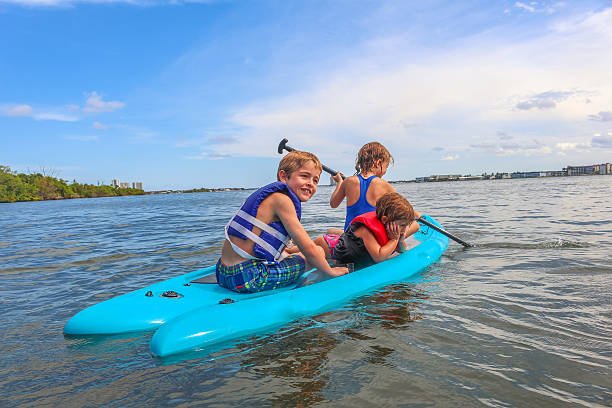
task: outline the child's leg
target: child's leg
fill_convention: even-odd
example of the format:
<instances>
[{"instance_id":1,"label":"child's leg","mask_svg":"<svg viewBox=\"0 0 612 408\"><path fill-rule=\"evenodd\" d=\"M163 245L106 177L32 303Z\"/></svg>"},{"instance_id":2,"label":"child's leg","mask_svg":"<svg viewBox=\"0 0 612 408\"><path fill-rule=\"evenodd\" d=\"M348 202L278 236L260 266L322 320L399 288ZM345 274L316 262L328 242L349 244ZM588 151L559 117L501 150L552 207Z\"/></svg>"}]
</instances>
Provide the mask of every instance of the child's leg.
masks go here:
<instances>
[{"instance_id":1,"label":"child's leg","mask_svg":"<svg viewBox=\"0 0 612 408\"><path fill-rule=\"evenodd\" d=\"M342 235L342 234L344 231L342 229L338 228L330 228L327 230L327 234L336 235Z\"/></svg>"},{"instance_id":2,"label":"child's leg","mask_svg":"<svg viewBox=\"0 0 612 408\"><path fill-rule=\"evenodd\" d=\"M314 241L312 242L324 249L325 255L327 259L331 258L331 250L327 242L324 238L323 236L318 236L312 240Z\"/></svg>"},{"instance_id":3,"label":"child's leg","mask_svg":"<svg viewBox=\"0 0 612 408\"><path fill-rule=\"evenodd\" d=\"M250 293L274 289L291 285L296 283L300 277L306 270L306 263L304 257L300 254L296 254L288 257L279 262L268 264L263 263L267 273L260 274L249 282L245 283L246 288Z\"/></svg>"}]
</instances>

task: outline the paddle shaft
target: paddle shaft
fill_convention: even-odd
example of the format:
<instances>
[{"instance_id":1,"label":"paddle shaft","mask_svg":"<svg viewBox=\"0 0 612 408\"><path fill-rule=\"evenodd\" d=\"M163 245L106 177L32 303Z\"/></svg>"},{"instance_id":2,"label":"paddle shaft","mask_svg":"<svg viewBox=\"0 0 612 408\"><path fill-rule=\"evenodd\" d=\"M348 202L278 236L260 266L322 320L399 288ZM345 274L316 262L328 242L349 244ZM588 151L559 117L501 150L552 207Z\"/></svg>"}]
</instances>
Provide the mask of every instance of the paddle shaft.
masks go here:
<instances>
[{"instance_id":1,"label":"paddle shaft","mask_svg":"<svg viewBox=\"0 0 612 408\"><path fill-rule=\"evenodd\" d=\"M278 153L281 154L284 149L288 152L294 151L295 149L287 145L288 139L284 138L279 144L278 149ZM326 166L326 165L322 164L322 166L323 170L333 176L337 175L339 172ZM342 175L342 179L346 179L344 175Z\"/></svg>"},{"instance_id":2,"label":"paddle shaft","mask_svg":"<svg viewBox=\"0 0 612 408\"><path fill-rule=\"evenodd\" d=\"M417 221L431 228L440 233L457 242L465 247L472 247L474 246L464 241L450 233L439 227L422 218L418 218Z\"/></svg>"},{"instance_id":3,"label":"paddle shaft","mask_svg":"<svg viewBox=\"0 0 612 408\"><path fill-rule=\"evenodd\" d=\"M417 221L424 225L425 225L444 235L465 247L473 247L473 246L443 229L437 226L422 218L418 218ZM288 139L284 138L279 144L278 149L278 153L282 154L283 150L287 150L289 152L294 151L295 149L287 145ZM323 170L330 174L330 175L335 176L338 172L326 166L327 165L322 165ZM342 176L343 180L346 177Z\"/></svg>"}]
</instances>

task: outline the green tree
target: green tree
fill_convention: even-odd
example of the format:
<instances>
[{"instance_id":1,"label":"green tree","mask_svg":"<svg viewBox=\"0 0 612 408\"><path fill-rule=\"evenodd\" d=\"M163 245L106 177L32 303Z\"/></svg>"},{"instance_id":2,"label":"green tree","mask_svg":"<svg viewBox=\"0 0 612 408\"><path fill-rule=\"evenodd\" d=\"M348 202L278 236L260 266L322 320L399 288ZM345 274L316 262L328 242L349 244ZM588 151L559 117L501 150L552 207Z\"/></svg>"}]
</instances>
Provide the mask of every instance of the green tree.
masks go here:
<instances>
[{"instance_id":1,"label":"green tree","mask_svg":"<svg viewBox=\"0 0 612 408\"><path fill-rule=\"evenodd\" d=\"M51 176L49 172L25 174L13 172L8 166L0 165L0 202L30 201L39 200L102 197L124 195L140 195L145 194L143 190L128 188L115 188L109 185L100 185L82 184L75 181L74 179L70 185L68 181Z\"/></svg>"},{"instance_id":2,"label":"green tree","mask_svg":"<svg viewBox=\"0 0 612 408\"><path fill-rule=\"evenodd\" d=\"M36 187L25 182L17 175L11 171L9 167L0 165L0 202L30 201L39 199L37 193Z\"/></svg>"}]
</instances>

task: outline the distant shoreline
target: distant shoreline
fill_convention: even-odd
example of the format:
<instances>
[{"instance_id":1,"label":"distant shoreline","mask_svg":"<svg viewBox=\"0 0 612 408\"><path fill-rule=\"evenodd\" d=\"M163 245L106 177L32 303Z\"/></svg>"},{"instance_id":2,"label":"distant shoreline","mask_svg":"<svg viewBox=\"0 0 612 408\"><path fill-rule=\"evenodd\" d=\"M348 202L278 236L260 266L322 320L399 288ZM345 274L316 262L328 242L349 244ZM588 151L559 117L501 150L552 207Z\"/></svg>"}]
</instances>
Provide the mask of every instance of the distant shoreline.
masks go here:
<instances>
[{"instance_id":1,"label":"distant shoreline","mask_svg":"<svg viewBox=\"0 0 612 408\"><path fill-rule=\"evenodd\" d=\"M611 174L580 174L578 175L557 175L535 176L513 177L494 177L472 176L465 176L457 178L439 178L419 180L418 179L410 180L399 180L389 181L390 184L409 183L436 183L445 182L468 181L478 181L501 180L537 179L564 178L572 177L603 176L610 176ZM435 175L430 177L436 177Z\"/></svg>"},{"instance_id":2,"label":"distant shoreline","mask_svg":"<svg viewBox=\"0 0 612 408\"><path fill-rule=\"evenodd\" d=\"M236 191L251 190L256 189L254 188L226 187L224 188L203 188L183 190L164 190L146 191L145 193L146 195L167 194L187 194L191 193L212 192Z\"/></svg>"},{"instance_id":3,"label":"distant shoreline","mask_svg":"<svg viewBox=\"0 0 612 408\"><path fill-rule=\"evenodd\" d=\"M147 191L131 189L113 189L113 191L106 191L111 187L107 186L79 185L74 182L71 186L87 187L93 189L102 187L104 193L109 195L99 194L103 191L96 191L92 194L90 191L86 192L92 195L75 195L65 197L56 195L47 198L43 198L38 195L29 197L25 199L14 199L10 201L0 199L0 203L53 201L86 198L116 197L121 196L148 195L181 194L218 192L239 191L248 191L257 189L259 187L252 187L248 188L242 187L202 188L182 190L161 190ZM566 175L548 175L521 177L495 177L495 174L489 175L484 175L476 176L431 176L427 178L418 178L410 180L389 180L389 184L426 183L437 183L463 181L513 180L522 179L543 179L573 177L599 176L612 175L612 174L588 174ZM320 183L319 187L333 187L335 184L321 185ZM0 181L0 189L5 186ZM62 184L67 185L61 180L57 180Z\"/></svg>"},{"instance_id":4,"label":"distant shoreline","mask_svg":"<svg viewBox=\"0 0 612 408\"><path fill-rule=\"evenodd\" d=\"M48 174L36 173L25 174L13 171L7 166L0 165L0 203L24 202L57 200L83 198L110 197L114 196L141 195L146 193L141 189L116 187L109 185L100 185L84 184L74 181L63 180Z\"/></svg>"}]
</instances>

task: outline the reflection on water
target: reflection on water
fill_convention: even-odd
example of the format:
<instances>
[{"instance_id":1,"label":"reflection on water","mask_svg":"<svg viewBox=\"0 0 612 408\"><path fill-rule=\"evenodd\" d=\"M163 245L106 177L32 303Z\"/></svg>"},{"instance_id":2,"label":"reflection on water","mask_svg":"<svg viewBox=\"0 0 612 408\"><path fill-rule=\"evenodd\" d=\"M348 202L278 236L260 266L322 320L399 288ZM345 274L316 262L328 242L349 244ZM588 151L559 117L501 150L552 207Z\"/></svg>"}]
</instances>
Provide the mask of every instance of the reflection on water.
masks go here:
<instances>
[{"instance_id":1,"label":"reflection on water","mask_svg":"<svg viewBox=\"0 0 612 408\"><path fill-rule=\"evenodd\" d=\"M3 357L0 384L5 405L129 406L154 405L243 406L309 406L324 403L361 406L611 406L611 300L612 207L609 200L612 176L395 185L417 208L435 216L454 234L476 246L468 249L453 243L441 260L419 276L360 298L341 309L298 321L265 334L163 360L149 354L150 332L115 336L63 337L62 328L67 319L80 309L116 295L211 264L218 255L229 208L237 208L249 192L212 193L7 204L0 206L0 269L3 334L0 347ZM343 222L343 209L328 209L329 188L321 187L317 196L304 207L303 221L312 236Z\"/></svg>"}]
</instances>

